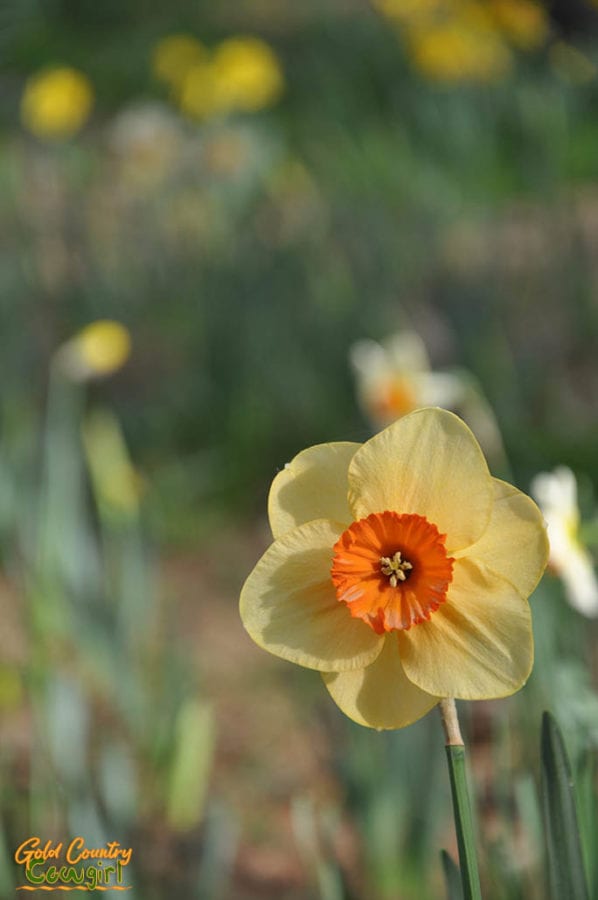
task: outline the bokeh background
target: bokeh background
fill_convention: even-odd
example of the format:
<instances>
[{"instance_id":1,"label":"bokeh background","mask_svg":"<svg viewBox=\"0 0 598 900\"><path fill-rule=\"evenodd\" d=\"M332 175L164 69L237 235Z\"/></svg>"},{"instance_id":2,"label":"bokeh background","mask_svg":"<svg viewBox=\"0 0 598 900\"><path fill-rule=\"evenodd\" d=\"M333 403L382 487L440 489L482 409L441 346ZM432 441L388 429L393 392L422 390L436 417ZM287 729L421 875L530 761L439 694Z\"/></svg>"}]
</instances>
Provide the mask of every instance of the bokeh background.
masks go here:
<instances>
[{"instance_id":1,"label":"bokeh background","mask_svg":"<svg viewBox=\"0 0 598 900\"><path fill-rule=\"evenodd\" d=\"M439 847L455 852L439 724L434 713L400 734L372 734L343 718L315 675L269 657L251 645L238 620L237 599L242 581L270 540L265 513L268 486L276 471L305 446L329 440L365 440L384 414L400 415L419 399L409 390L410 354L399 364L401 391L370 402L361 382L370 366L393 372L370 342L417 334L429 357L418 363L468 385L470 423L486 446L494 470L528 491L535 475L565 464L577 474L584 543L597 546L598 433L598 8L589 0L544 5L533 0L336 0L297 3L266 0L152 4L144 0L4 0L0 12L0 413L0 892L9 898L15 889L14 849L26 836L84 834L89 844L116 839L133 848L130 896L153 898L432 898L444 896ZM560 578L547 575L533 600L538 660L528 687L516 698L462 709L472 760L487 897L499 899L546 897L537 782L540 711L548 707L560 718L578 777L580 812L592 890L598 890L595 762L598 739L596 624L570 607Z\"/></svg>"}]
</instances>

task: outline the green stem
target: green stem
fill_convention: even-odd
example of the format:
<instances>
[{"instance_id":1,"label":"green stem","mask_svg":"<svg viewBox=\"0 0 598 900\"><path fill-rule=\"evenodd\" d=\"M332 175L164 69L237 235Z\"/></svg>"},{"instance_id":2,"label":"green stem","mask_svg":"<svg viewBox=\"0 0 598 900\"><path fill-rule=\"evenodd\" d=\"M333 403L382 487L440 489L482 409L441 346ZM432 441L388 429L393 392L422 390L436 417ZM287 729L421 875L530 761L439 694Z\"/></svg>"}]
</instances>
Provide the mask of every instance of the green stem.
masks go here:
<instances>
[{"instance_id":1,"label":"green stem","mask_svg":"<svg viewBox=\"0 0 598 900\"><path fill-rule=\"evenodd\" d=\"M440 708L446 740L446 751L449 770L454 815L464 900L482 900L478 868L472 815L466 775L465 751L459 727L454 699L441 700Z\"/></svg>"}]
</instances>

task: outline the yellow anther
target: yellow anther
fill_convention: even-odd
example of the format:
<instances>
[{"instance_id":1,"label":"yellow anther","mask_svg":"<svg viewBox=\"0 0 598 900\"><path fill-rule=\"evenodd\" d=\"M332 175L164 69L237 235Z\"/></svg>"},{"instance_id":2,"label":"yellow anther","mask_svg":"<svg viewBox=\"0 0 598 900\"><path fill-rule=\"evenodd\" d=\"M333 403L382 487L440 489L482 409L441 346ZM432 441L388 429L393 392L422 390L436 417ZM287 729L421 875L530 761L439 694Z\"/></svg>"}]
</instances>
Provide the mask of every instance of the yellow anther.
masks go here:
<instances>
[{"instance_id":1,"label":"yellow anther","mask_svg":"<svg viewBox=\"0 0 598 900\"><path fill-rule=\"evenodd\" d=\"M390 584L393 588L398 586L399 582L402 582L406 580L410 571L413 567L409 561L402 559L402 555L400 551L396 551L392 557L380 557L381 573L389 577Z\"/></svg>"}]
</instances>

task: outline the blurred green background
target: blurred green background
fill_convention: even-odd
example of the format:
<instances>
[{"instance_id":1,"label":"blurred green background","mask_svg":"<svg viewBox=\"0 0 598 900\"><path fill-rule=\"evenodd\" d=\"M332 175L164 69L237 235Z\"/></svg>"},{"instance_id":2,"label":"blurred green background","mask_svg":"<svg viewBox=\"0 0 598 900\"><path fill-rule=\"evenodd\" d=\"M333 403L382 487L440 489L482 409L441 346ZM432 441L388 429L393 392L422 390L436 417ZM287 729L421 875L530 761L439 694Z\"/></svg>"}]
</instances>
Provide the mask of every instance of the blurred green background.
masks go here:
<instances>
[{"instance_id":1,"label":"blurred green background","mask_svg":"<svg viewBox=\"0 0 598 900\"><path fill-rule=\"evenodd\" d=\"M150 3L145 0L4 0L0 10L0 353L2 364L0 471L0 655L2 896L14 896L13 848L30 834L80 833L133 846L134 894L140 897L429 898L443 896L438 847L454 848L435 716L397 735L372 735L345 721L322 693L318 679L254 651L236 619L239 585L268 541L264 502L273 474L299 450L318 441L366 439L373 425L358 404L349 355L354 342L416 331L436 369L465 371L492 409L505 449L495 467L526 491L534 474L565 463L579 475L583 519L595 524L598 444L598 9L591 1L547 6L527 0L359 0ZM543 582L536 675L521 697L465 711L487 860L484 875L488 898L544 898L535 778L540 710L547 705L564 715L582 784L586 847L596 838L594 766L598 716L596 630L567 606L558 580ZM131 356L103 368L73 336L95 320L124 324L131 338Z\"/></svg>"}]
</instances>

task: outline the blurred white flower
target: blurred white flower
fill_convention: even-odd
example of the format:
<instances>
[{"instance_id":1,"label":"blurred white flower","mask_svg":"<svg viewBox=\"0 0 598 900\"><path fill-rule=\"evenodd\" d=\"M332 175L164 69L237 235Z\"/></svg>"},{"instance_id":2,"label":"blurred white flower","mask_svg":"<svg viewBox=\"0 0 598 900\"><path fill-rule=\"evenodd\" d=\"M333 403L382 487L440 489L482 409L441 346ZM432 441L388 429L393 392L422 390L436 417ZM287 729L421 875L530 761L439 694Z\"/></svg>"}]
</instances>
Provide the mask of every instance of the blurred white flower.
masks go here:
<instances>
[{"instance_id":1,"label":"blurred white flower","mask_svg":"<svg viewBox=\"0 0 598 900\"><path fill-rule=\"evenodd\" d=\"M353 345L350 352L351 364L356 374L358 398L364 412L376 427L383 427L415 409L424 406L437 406L453 410L461 404L465 395L464 381L459 374L432 372L424 343L415 332L405 331L394 335L379 343L372 340L362 340Z\"/></svg>"},{"instance_id":2,"label":"blurred white flower","mask_svg":"<svg viewBox=\"0 0 598 900\"><path fill-rule=\"evenodd\" d=\"M156 102L145 102L126 108L118 114L110 126L108 133L109 147L123 168L123 174L126 178L142 185L158 182L171 172L175 164L180 158L183 148L184 133L181 123L177 117L168 107Z\"/></svg>"},{"instance_id":3,"label":"blurred white flower","mask_svg":"<svg viewBox=\"0 0 598 900\"><path fill-rule=\"evenodd\" d=\"M569 468L562 466L549 473L541 473L534 478L531 484L531 493L537 501L544 515L546 521L550 546L549 566L562 579L567 599L571 606L585 616L594 617L598 616L598 581L591 556L579 538L580 515L577 500L577 484L574 474Z\"/></svg>"}]
</instances>

